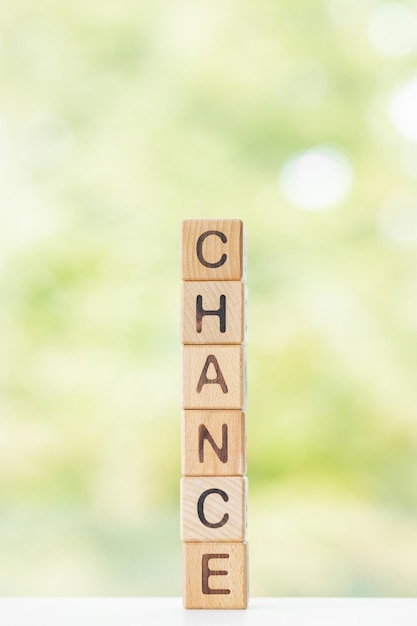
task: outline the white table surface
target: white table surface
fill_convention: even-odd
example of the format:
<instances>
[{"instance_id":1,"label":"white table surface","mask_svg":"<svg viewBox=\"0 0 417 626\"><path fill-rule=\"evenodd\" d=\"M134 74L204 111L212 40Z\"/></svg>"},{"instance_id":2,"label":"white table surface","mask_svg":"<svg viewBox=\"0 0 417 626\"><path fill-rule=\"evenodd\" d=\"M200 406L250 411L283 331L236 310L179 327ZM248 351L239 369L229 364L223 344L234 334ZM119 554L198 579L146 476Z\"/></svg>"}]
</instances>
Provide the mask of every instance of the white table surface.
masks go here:
<instances>
[{"instance_id":1,"label":"white table surface","mask_svg":"<svg viewBox=\"0 0 417 626\"><path fill-rule=\"evenodd\" d=\"M375 626L417 626L417 599L382 599L310 598L252 598L248 611L231 611L183 610L181 598L2 598L0 602L0 626L125 626L151 626L160 624L166 626L248 626Z\"/></svg>"}]
</instances>

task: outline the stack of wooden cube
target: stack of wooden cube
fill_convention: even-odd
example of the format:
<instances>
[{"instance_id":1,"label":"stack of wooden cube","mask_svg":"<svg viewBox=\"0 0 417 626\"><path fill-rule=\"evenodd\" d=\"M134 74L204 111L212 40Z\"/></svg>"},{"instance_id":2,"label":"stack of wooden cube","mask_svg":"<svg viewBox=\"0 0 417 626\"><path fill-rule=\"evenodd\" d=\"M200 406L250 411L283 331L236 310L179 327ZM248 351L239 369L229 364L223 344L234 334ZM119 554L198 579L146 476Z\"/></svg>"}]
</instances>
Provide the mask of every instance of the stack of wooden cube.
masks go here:
<instances>
[{"instance_id":1,"label":"stack of wooden cube","mask_svg":"<svg viewBox=\"0 0 417 626\"><path fill-rule=\"evenodd\" d=\"M247 499L245 413L246 401L246 307L244 226L240 219L200 220L185 220L182 224L182 313L181 317L183 350L182 439L181 522L181 538L183 542L183 596L185 608L216 609L241 609L247 607L248 598L246 525Z\"/></svg>"}]
</instances>

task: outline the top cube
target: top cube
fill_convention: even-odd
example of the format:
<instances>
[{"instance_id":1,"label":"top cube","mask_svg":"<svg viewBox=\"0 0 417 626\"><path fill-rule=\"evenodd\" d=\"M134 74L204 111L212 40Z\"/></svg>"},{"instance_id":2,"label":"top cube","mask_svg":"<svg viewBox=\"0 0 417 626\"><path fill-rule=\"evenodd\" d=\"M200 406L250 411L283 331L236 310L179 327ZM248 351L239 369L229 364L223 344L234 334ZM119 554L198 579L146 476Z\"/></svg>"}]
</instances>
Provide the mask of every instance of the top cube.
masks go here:
<instances>
[{"instance_id":1,"label":"top cube","mask_svg":"<svg viewBox=\"0 0 417 626\"><path fill-rule=\"evenodd\" d=\"M182 280L187 281L228 281L245 280L245 237L243 221L239 219L187 219L182 222L182 243L181 247L182 261Z\"/></svg>"}]
</instances>

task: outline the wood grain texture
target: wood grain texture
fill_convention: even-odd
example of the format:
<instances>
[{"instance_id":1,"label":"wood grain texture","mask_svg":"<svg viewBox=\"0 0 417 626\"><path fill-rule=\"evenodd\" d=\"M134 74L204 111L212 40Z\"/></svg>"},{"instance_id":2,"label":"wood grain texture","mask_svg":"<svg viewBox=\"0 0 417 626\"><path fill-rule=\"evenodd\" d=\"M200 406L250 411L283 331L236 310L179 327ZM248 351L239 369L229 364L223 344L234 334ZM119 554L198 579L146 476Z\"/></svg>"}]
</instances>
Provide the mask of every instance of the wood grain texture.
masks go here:
<instances>
[{"instance_id":1,"label":"wood grain texture","mask_svg":"<svg viewBox=\"0 0 417 626\"><path fill-rule=\"evenodd\" d=\"M247 479L243 477L186 477L181 479L181 541L244 541L246 537L246 521Z\"/></svg>"},{"instance_id":2,"label":"wood grain texture","mask_svg":"<svg viewBox=\"0 0 417 626\"><path fill-rule=\"evenodd\" d=\"M182 412L182 474L186 476L223 476L244 475L246 471L246 454L245 413L239 410L188 410ZM211 436L215 445L214 447L207 433Z\"/></svg>"},{"instance_id":3,"label":"wood grain texture","mask_svg":"<svg viewBox=\"0 0 417 626\"><path fill-rule=\"evenodd\" d=\"M239 281L194 281L182 283L181 310L182 344L244 344L246 340L246 292L245 285Z\"/></svg>"},{"instance_id":4,"label":"wood grain texture","mask_svg":"<svg viewBox=\"0 0 417 626\"><path fill-rule=\"evenodd\" d=\"M246 352L242 346L221 346L217 345L207 346L183 346L183 361L182 408L187 409L246 409Z\"/></svg>"},{"instance_id":5,"label":"wood grain texture","mask_svg":"<svg viewBox=\"0 0 417 626\"><path fill-rule=\"evenodd\" d=\"M232 280L236 282L245 278L245 236L243 222L239 219L194 219L182 221L182 241L181 246L182 268L182 279L186 281L192 280L227 281Z\"/></svg>"},{"instance_id":6,"label":"wood grain texture","mask_svg":"<svg viewBox=\"0 0 417 626\"><path fill-rule=\"evenodd\" d=\"M248 578L247 543L202 543L183 543L183 598L184 608L191 609L246 609L248 604Z\"/></svg>"}]
</instances>

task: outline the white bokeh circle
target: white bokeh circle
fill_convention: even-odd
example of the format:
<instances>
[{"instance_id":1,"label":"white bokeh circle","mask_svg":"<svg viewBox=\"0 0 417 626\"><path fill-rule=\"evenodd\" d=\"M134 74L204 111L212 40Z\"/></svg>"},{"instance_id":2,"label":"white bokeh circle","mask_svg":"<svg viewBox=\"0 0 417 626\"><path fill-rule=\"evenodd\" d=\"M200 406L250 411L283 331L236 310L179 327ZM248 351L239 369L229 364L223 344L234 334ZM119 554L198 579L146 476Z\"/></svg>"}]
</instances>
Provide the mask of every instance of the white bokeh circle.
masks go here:
<instances>
[{"instance_id":1,"label":"white bokeh circle","mask_svg":"<svg viewBox=\"0 0 417 626\"><path fill-rule=\"evenodd\" d=\"M279 183L281 191L286 199L292 204L303 209L313 211L329 208L338 204L343 201L350 190L353 182L353 172L349 161L341 151L334 148L323 146L318 146L293 156L284 163L279 175Z\"/></svg>"},{"instance_id":2,"label":"white bokeh circle","mask_svg":"<svg viewBox=\"0 0 417 626\"><path fill-rule=\"evenodd\" d=\"M413 141L417 141L417 75L409 81L405 83L396 89L391 96L389 103L389 115L392 123L397 130L407 139Z\"/></svg>"},{"instance_id":3,"label":"white bokeh circle","mask_svg":"<svg viewBox=\"0 0 417 626\"><path fill-rule=\"evenodd\" d=\"M409 55L417 49L417 14L411 7L399 2L384 2L375 6L371 13L368 25L368 37L373 46L381 53L387 56L396 57Z\"/></svg>"}]
</instances>

